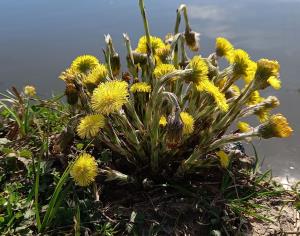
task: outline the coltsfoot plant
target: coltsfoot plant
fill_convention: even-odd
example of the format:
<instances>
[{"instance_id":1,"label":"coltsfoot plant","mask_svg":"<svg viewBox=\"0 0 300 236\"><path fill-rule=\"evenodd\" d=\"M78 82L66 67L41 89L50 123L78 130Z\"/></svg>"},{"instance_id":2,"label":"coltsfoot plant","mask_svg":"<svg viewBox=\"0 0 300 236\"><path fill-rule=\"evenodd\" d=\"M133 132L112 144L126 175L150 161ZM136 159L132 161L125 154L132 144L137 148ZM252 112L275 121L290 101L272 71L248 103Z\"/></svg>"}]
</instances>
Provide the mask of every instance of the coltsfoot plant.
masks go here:
<instances>
[{"instance_id":1,"label":"coltsfoot plant","mask_svg":"<svg viewBox=\"0 0 300 236\"><path fill-rule=\"evenodd\" d=\"M265 89L280 89L281 85L279 74L280 66L277 61L263 58L254 62L244 49L236 49L226 38L216 38L215 51L206 57L199 54L199 33L193 31L188 20L187 6L181 5L177 11L177 17L174 31L162 39L151 34L145 12L143 1L139 2L145 30L145 35L141 37L134 50L128 35L124 33L124 40L127 51L127 66L121 66L119 54L115 50L110 35L105 36L106 49L104 50L105 62L101 63L94 55L83 55L76 58L60 77L66 84L65 94L75 116L79 117L78 124L74 129L80 138L97 146L109 148L113 154L113 161L118 160L114 168L98 170L107 174L109 179L125 180L130 176L142 180L147 178L154 179L170 179L193 173L209 166L219 165L222 169L229 166L234 150L227 148L230 143L249 140L256 137L266 139L274 137L285 138L291 136L292 130L284 116L280 114L271 114L271 110L279 105L278 98L271 96L265 98L260 95ZM84 156L80 156L71 174L79 185L92 183L90 178L97 176L88 169L94 168L89 157L84 164ZM260 124L254 128L243 120L250 116L256 116ZM185 32L178 32L182 13L185 23ZM227 65L224 69L219 64L219 60L227 60ZM192 54L190 59L187 54ZM233 128L236 124L238 129Z\"/></svg>"},{"instance_id":2,"label":"coltsfoot plant","mask_svg":"<svg viewBox=\"0 0 300 236\"><path fill-rule=\"evenodd\" d=\"M272 197L283 192L264 187L267 174L259 175L256 167L245 169L241 160L245 156L241 142L248 142L255 138L269 139L274 137L285 138L291 136L292 130L283 114L272 114L272 109L279 106L279 100L273 96L264 98L260 94L267 89L281 89L280 68L278 61L263 58L257 61L252 60L246 51L236 48L225 38L217 38L214 52L207 56L201 55L199 40L200 34L192 30L188 20L187 6L179 5L174 31L162 39L151 34L146 16L143 0L138 0L146 34L140 38L136 47L132 46L129 36L124 33L124 41L127 52L126 59L127 65L121 65L121 59L115 49L110 35L105 35L104 62L92 55L78 56L59 77L66 83L65 93L67 104L59 101L60 96L47 100L39 98L33 86L26 86L21 94L15 88L0 100L1 115L0 134L1 140L0 147L0 170L6 170L5 175L0 174L0 188L4 177L6 182L16 182L15 175L31 190L21 195L29 204L28 222L23 220L22 227L15 227L22 221L15 217L19 209L7 204L7 193L0 204L0 231L14 233L29 229L37 233L52 235L64 229L78 235L88 228L103 235L115 235L118 229L133 233L137 222L139 205L146 219L152 219L151 214L155 215L154 220L150 220L149 232L159 230L159 224L170 223L169 218L175 219L175 228L170 235L209 235L197 233L195 225L188 222L199 222L198 226L208 225L210 230L230 228L235 232L245 220L236 221L246 215L262 219L255 211L260 205L247 200L268 196ZM1 156L10 157L24 153L23 144L28 145L27 158L11 158L14 165L21 161L26 167L26 177L9 170L8 160ZM179 32L182 15L185 23L185 31ZM245 121L256 122L252 117L258 117L258 125L251 125ZM117 196L121 196L125 207L121 209ZM146 233L142 224L140 235L156 235ZM115 189L116 181L127 185ZM154 213L148 214L150 201ZM118 210L114 212L114 199ZM9 206L6 211L2 210L5 205ZM178 217L169 217L178 212ZM186 229L190 229L188 234L183 233ZM147 196L146 201L140 196Z\"/></svg>"}]
</instances>

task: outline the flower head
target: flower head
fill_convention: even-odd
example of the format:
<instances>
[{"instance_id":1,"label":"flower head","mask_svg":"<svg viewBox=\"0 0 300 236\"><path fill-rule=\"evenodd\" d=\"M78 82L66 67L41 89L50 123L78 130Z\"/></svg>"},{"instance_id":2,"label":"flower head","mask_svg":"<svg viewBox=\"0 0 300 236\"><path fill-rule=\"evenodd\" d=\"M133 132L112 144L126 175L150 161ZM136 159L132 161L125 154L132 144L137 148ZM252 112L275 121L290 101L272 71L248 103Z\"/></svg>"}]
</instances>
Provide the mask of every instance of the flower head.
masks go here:
<instances>
[{"instance_id":1,"label":"flower head","mask_svg":"<svg viewBox=\"0 0 300 236\"><path fill-rule=\"evenodd\" d=\"M262 108L258 110L254 113L258 118L261 123L265 122L269 119L270 115L269 109L267 109L263 107L264 108Z\"/></svg>"},{"instance_id":2,"label":"flower head","mask_svg":"<svg viewBox=\"0 0 300 236\"><path fill-rule=\"evenodd\" d=\"M189 48L193 51L198 51L200 47L199 45L200 37L200 33L198 33L187 28L185 31L185 35L184 33L186 43Z\"/></svg>"},{"instance_id":3,"label":"flower head","mask_svg":"<svg viewBox=\"0 0 300 236\"><path fill-rule=\"evenodd\" d=\"M246 76L254 69L254 65L249 56L248 53L241 49L237 49L233 51L234 52L230 55L229 60L230 64L234 65L233 66L233 72L234 76Z\"/></svg>"},{"instance_id":4,"label":"flower head","mask_svg":"<svg viewBox=\"0 0 300 236\"><path fill-rule=\"evenodd\" d=\"M89 55L81 55L83 56L79 56L72 62L71 66L71 70L72 69L75 71L82 73L87 73L94 68L99 65L99 61L95 56Z\"/></svg>"},{"instance_id":5,"label":"flower head","mask_svg":"<svg viewBox=\"0 0 300 236\"><path fill-rule=\"evenodd\" d=\"M254 79L257 68L257 63L256 63L251 60L249 60L248 63L248 67L246 71L246 73L243 77L244 80L246 84L248 84Z\"/></svg>"},{"instance_id":6,"label":"flower head","mask_svg":"<svg viewBox=\"0 0 300 236\"><path fill-rule=\"evenodd\" d=\"M277 77L273 76L272 76L270 77L269 77L267 81L274 89L279 90L281 87L281 82Z\"/></svg>"},{"instance_id":7,"label":"flower head","mask_svg":"<svg viewBox=\"0 0 300 236\"><path fill-rule=\"evenodd\" d=\"M156 63L158 64L165 63L167 59L171 52L171 46L168 44L167 44L162 47L157 48L156 51Z\"/></svg>"},{"instance_id":8,"label":"flower head","mask_svg":"<svg viewBox=\"0 0 300 236\"><path fill-rule=\"evenodd\" d=\"M69 68L68 67L65 71L61 72L61 73L58 78L68 83L71 83L76 77L77 75L78 77L79 72L74 70L75 69Z\"/></svg>"},{"instance_id":9,"label":"flower head","mask_svg":"<svg viewBox=\"0 0 300 236\"><path fill-rule=\"evenodd\" d=\"M216 40L216 52L217 56L221 57L225 56L223 57L229 58L231 55L234 49L233 45L226 39L221 37L218 37Z\"/></svg>"},{"instance_id":10,"label":"flower head","mask_svg":"<svg viewBox=\"0 0 300 236\"><path fill-rule=\"evenodd\" d=\"M149 83L143 82L136 82L138 83L134 83L130 88L130 91L133 93L141 92L142 93L150 93L151 91L151 85L147 84Z\"/></svg>"},{"instance_id":11,"label":"flower head","mask_svg":"<svg viewBox=\"0 0 300 236\"><path fill-rule=\"evenodd\" d=\"M225 112L227 111L229 107L226 100L225 95L220 91L218 87L215 86L212 82L207 79L201 81L197 84L196 85L196 89L201 92L202 91L204 91L208 93L212 96L213 96L215 101L217 105L220 110Z\"/></svg>"},{"instance_id":12,"label":"flower head","mask_svg":"<svg viewBox=\"0 0 300 236\"><path fill-rule=\"evenodd\" d=\"M263 102L264 102L264 107L267 109L273 109L279 106L280 104L280 102L277 97L273 96L271 96L267 97Z\"/></svg>"},{"instance_id":13,"label":"flower head","mask_svg":"<svg viewBox=\"0 0 300 236\"><path fill-rule=\"evenodd\" d=\"M36 95L36 90L34 86L32 86L28 85L24 87L24 94L29 97L32 97Z\"/></svg>"},{"instance_id":14,"label":"flower head","mask_svg":"<svg viewBox=\"0 0 300 236\"><path fill-rule=\"evenodd\" d=\"M121 109L123 105L127 102L127 97L129 96L128 89L128 85L125 81L121 81L115 80L107 82L103 83L99 83L101 84L93 91L93 94L91 100L92 107L95 112L107 115L112 113Z\"/></svg>"},{"instance_id":15,"label":"flower head","mask_svg":"<svg viewBox=\"0 0 300 236\"><path fill-rule=\"evenodd\" d=\"M93 182L94 182L98 172L97 165L97 164L93 156L89 155L91 154L84 153L79 156L71 168L71 169L70 173L77 185L84 187L89 185Z\"/></svg>"},{"instance_id":16,"label":"flower head","mask_svg":"<svg viewBox=\"0 0 300 236\"><path fill-rule=\"evenodd\" d=\"M292 133L293 131L289 124L287 120L284 116L280 114L275 114L277 115L272 115L268 121L258 126L258 133L261 137L266 139L274 137L285 138L289 137Z\"/></svg>"},{"instance_id":17,"label":"flower head","mask_svg":"<svg viewBox=\"0 0 300 236\"><path fill-rule=\"evenodd\" d=\"M255 82L257 89L264 89L271 85L273 88L278 89L282 86L281 85L279 78L279 74L280 66L278 62L274 60L269 60L264 58L257 61L257 69L255 75Z\"/></svg>"},{"instance_id":18,"label":"flower head","mask_svg":"<svg viewBox=\"0 0 300 236\"><path fill-rule=\"evenodd\" d=\"M229 156L223 151L219 151L216 153L217 155L220 159L220 163L223 168L227 168L229 166L230 160Z\"/></svg>"},{"instance_id":19,"label":"flower head","mask_svg":"<svg viewBox=\"0 0 300 236\"><path fill-rule=\"evenodd\" d=\"M226 94L226 98L230 98L237 97L241 94L240 89L237 85L233 84L233 86L232 84L228 90L227 89L225 96Z\"/></svg>"},{"instance_id":20,"label":"flower head","mask_svg":"<svg viewBox=\"0 0 300 236\"><path fill-rule=\"evenodd\" d=\"M164 42L160 38L152 36L150 36L150 42L153 53L155 54L157 49L162 48L165 46ZM146 53L148 52L147 47L147 41L146 36L142 36L139 40L137 48L135 50L136 52L141 53Z\"/></svg>"},{"instance_id":21,"label":"flower head","mask_svg":"<svg viewBox=\"0 0 300 236\"><path fill-rule=\"evenodd\" d=\"M252 92L249 97L247 103L247 105L255 105L263 101L265 99L259 95L261 94L256 90Z\"/></svg>"},{"instance_id":22,"label":"flower head","mask_svg":"<svg viewBox=\"0 0 300 236\"><path fill-rule=\"evenodd\" d=\"M159 124L160 125L164 127L167 125L167 121L166 116L164 116L164 115L160 117Z\"/></svg>"},{"instance_id":23,"label":"flower head","mask_svg":"<svg viewBox=\"0 0 300 236\"><path fill-rule=\"evenodd\" d=\"M79 124L77 127L77 132L80 138L84 139L85 138L91 138L96 136L100 129L104 127L105 123L105 119L103 115L99 114L95 114L93 115L88 115L81 119Z\"/></svg>"},{"instance_id":24,"label":"flower head","mask_svg":"<svg viewBox=\"0 0 300 236\"><path fill-rule=\"evenodd\" d=\"M250 131L251 129L251 127L248 123L244 122L240 122L242 121L238 122L237 126L240 132L245 133Z\"/></svg>"},{"instance_id":25,"label":"flower head","mask_svg":"<svg viewBox=\"0 0 300 236\"><path fill-rule=\"evenodd\" d=\"M160 64L156 66L153 72L153 75L158 79L176 70L175 66L172 64Z\"/></svg>"},{"instance_id":26,"label":"flower head","mask_svg":"<svg viewBox=\"0 0 300 236\"><path fill-rule=\"evenodd\" d=\"M198 83L199 82L202 80L208 79L208 67L206 62L199 56L194 56L191 60L188 66L189 69L192 69L192 73L191 75L186 77L185 79L190 82Z\"/></svg>"},{"instance_id":27,"label":"flower head","mask_svg":"<svg viewBox=\"0 0 300 236\"><path fill-rule=\"evenodd\" d=\"M89 85L95 86L96 87L99 83L105 79L108 73L106 66L102 64L100 64L91 70L91 72L83 79L83 83L88 86Z\"/></svg>"},{"instance_id":28,"label":"flower head","mask_svg":"<svg viewBox=\"0 0 300 236\"><path fill-rule=\"evenodd\" d=\"M193 117L189 114L186 112L181 112L180 115L181 119L183 123L183 134L189 134L193 133L194 129L194 122L195 122Z\"/></svg>"}]
</instances>

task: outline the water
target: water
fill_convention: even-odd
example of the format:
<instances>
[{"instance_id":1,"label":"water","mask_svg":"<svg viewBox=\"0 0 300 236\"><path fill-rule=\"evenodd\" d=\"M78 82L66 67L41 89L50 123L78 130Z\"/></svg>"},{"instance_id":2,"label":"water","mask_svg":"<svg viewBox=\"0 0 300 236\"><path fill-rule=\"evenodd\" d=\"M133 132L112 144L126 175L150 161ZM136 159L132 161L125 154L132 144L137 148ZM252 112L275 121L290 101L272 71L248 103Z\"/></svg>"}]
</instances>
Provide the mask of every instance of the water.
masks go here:
<instances>
[{"instance_id":1,"label":"water","mask_svg":"<svg viewBox=\"0 0 300 236\"><path fill-rule=\"evenodd\" d=\"M143 26L138 7L137 0L89 0L85 1L73 0L29 0L25 1L13 0L0 0L0 91L4 90L12 85L22 88L24 84L32 84L37 87L40 95L45 96L64 89L63 83L56 78L60 72L67 67L76 56L82 54L93 54L102 58L103 35L110 33L121 55L125 53L123 45L122 32L128 32L134 45L143 33ZM175 18L175 10L183 1L189 7L191 25L193 29L201 33L201 54L205 56L213 50L216 37L221 36L228 37L236 47L242 48L248 51L254 60L264 57L277 59L281 64L281 76L283 83L283 87L278 93L269 89L265 95L274 94L281 100L281 107L276 109L287 116L295 131L293 137L286 139L274 139L258 142L257 147L261 158L265 158L264 167L273 169L273 174L300 178L300 112L299 108L300 100L300 50L300 0L226 0L204 0L200 1L194 0L179 1L175 0L145 0L150 19L150 31L161 37L173 30Z\"/></svg>"}]
</instances>

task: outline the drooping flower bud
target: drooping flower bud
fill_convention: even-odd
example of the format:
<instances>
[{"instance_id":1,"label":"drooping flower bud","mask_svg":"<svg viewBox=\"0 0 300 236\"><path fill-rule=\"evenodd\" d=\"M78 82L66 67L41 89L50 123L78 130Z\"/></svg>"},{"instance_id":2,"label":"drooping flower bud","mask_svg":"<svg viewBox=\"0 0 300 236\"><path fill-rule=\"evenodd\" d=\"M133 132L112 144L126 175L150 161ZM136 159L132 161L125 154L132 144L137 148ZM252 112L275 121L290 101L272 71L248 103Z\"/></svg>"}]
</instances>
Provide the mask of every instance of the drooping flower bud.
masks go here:
<instances>
[{"instance_id":1,"label":"drooping flower bud","mask_svg":"<svg viewBox=\"0 0 300 236\"><path fill-rule=\"evenodd\" d=\"M65 95L67 96L67 100L68 104L73 105L77 104L79 95L79 92L76 87L73 83L68 83L66 84Z\"/></svg>"},{"instance_id":2,"label":"drooping flower bud","mask_svg":"<svg viewBox=\"0 0 300 236\"><path fill-rule=\"evenodd\" d=\"M200 38L200 33L198 33L194 31L192 31L188 26L185 31L185 35L184 33L186 43L189 48L193 51L198 51L200 48L200 42L199 44Z\"/></svg>"},{"instance_id":3,"label":"drooping flower bud","mask_svg":"<svg viewBox=\"0 0 300 236\"><path fill-rule=\"evenodd\" d=\"M181 112L177 111L172 114L169 115L167 124L166 141L168 147L172 149L177 147L178 145L181 141L183 133L183 128L184 126L182 121L180 117L180 113Z\"/></svg>"}]
</instances>

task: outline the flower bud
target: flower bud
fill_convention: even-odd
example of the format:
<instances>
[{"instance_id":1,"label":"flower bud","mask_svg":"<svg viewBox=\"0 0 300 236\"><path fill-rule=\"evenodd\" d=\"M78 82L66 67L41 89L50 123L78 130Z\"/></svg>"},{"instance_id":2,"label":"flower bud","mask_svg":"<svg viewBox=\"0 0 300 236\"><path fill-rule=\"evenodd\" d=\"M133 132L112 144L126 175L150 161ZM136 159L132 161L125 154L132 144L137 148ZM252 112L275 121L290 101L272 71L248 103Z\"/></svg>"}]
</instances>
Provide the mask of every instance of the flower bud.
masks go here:
<instances>
[{"instance_id":1,"label":"flower bud","mask_svg":"<svg viewBox=\"0 0 300 236\"><path fill-rule=\"evenodd\" d=\"M177 147L177 146L181 141L183 132L183 128L184 126L182 121L180 117L180 112L176 112L170 115L169 115L167 124L166 141L168 147L172 149Z\"/></svg>"},{"instance_id":2,"label":"flower bud","mask_svg":"<svg viewBox=\"0 0 300 236\"><path fill-rule=\"evenodd\" d=\"M200 37L200 33L195 32L188 28L186 28L184 36L185 36L185 39L186 43L188 46L192 51L198 51L200 47L199 43Z\"/></svg>"},{"instance_id":3,"label":"flower bud","mask_svg":"<svg viewBox=\"0 0 300 236\"><path fill-rule=\"evenodd\" d=\"M79 95L79 93L76 87L73 83L68 83L66 84L65 95L67 96L67 100L68 104L73 105L77 104Z\"/></svg>"},{"instance_id":4,"label":"flower bud","mask_svg":"<svg viewBox=\"0 0 300 236\"><path fill-rule=\"evenodd\" d=\"M120 57L119 57L118 53L114 53L111 57L110 59L111 61L111 66L113 75L115 76L119 75L121 67Z\"/></svg>"},{"instance_id":5,"label":"flower bud","mask_svg":"<svg viewBox=\"0 0 300 236\"><path fill-rule=\"evenodd\" d=\"M266 109L273 109L279 106L280 104L280 103L277 97L273 96L270 96L266 98L263 102Z\"/></svg>"}]
</instances>

